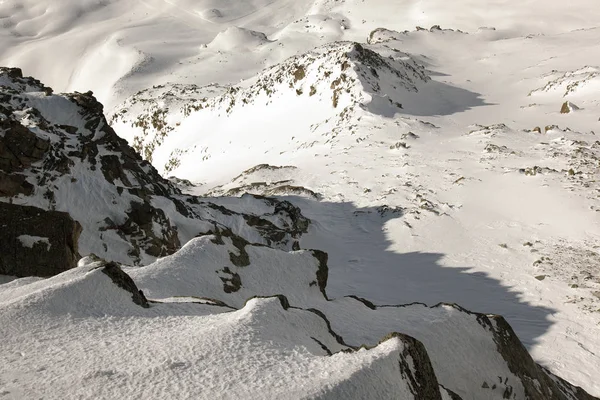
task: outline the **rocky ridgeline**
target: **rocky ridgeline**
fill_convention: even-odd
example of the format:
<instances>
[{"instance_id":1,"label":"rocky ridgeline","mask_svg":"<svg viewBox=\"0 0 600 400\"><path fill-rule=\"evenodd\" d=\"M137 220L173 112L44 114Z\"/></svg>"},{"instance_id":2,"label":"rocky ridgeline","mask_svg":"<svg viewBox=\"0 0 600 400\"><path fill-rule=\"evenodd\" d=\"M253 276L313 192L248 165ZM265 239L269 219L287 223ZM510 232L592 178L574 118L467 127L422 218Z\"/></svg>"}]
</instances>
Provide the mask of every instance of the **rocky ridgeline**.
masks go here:
<instances>
[{"instance_id":1,"label":"rocky ridgeline","mask_svg":"<svg viewBox=\"0 0 600 400\"><path fill-rule=\"evenodd\" d=\"M287 249L297 246L295 238L307 229L309 223L294 206L287 202L257 197L247 197L244 201L255 210L260 210L259 214L246 214L230 210L216 202L185 195L171 182L162 178L152 166L114 132L105 119L102 106L90 92L58 95L35 79L23 77L20 70L1 68L0 76L0 201L4 203L1 224L12 226L16 215L35 215L35 218L20 218L20 225L2 233L3 247L11 243L13 256L9 261L3 257L1 273L17 275L30 274L48 276L75 263L79 255L96 254L106 259L128 264L144 264L177 251L182 244L197 235L212 232L228 231L233 235L239 235L249 242ZM39 255L31 255L31 249L18 243L17 236L27 235L52 239L48 255L43 245L32 247ZM38 272L30 261L57 254L60 246L65 256L60 258L60 267L45 268L42 263ZM65 227L60 239L55 239L42 227L55 224ZM35 212L23 206L36 207Z\"/></svg>"},{"instance_id":2,"label":"rocky ridgeline","mask_svg":"<svg viewBox=\"0 0 600 400\"><path fill-rule=\"evenodd\" d=\"M322 196L312 190L298 184L298 180L296 179L297 167L293 166L275 166L267 164L260 164L244 171L226 184L217 186L211 189L207 194L209 196L239 196L248 193L266 196L300 196L315 200L320 200Z\"/></svg>"},{"instance_id":3,"label":"rocky ridgeline","mask_svg":"<svg viewBox=\"0 0 600 400\"><path fill-rule=\"evenodd\" d=\"M263 71L256 77L236 86L224 86L212 85L200 88L193 85L168 84L139 92L119 106L110 118L111 122L121 124L134 131L133 138L134 148L140 152L146 160L152 160L154 151L164 143L165 139L176 131L181 122L194 113L209 112L225 117L235 112L238 108L269 104L286 95L305 96L330 106L338 119L347 120L352 109L360 107L374 113L385 114L402 108L402 103L407 92L417 92L420 85L430 80L424 66L411 59L409 55L383 44L365 45L353 42L337 42L322 46L311 51L288 59ZM179 165L178 157L189 149L176 149L163 169L168 173Z\"/></svg>"},{"instance_id":4,"label":"rocky ridgeline","mask_svg":"<svg viewBox=\"0 0 600 400\"><path fill-rule=\"evenodd\" d=\"M222 86L214 84L201 87L191 84L170 84L158 85L141 91L132 96L119 106L110 118L110 125L121 122L127 124L138 133L133 140L132 147L141 154L144 159L152 163L154 150L160 146L169 133L176 129L183 119L187 118L191 114L204 108L209 98L217 97L230 90L230 86Z\"/></svg>"},{"instance_id":5,"label":"rocky ridgeline","mask_svg":"<svg viewBox=\"0 0 600 400\"><path fill-rule=\"evenodd\" d=\"M587 66L573 71L553 71L542 78L547 81L544 86L533 90L528 95L533 96L544 94L558 94L564 97L576 96L580 91L584 91L588 88L592 90L596 87L600 78L600 68L596 66Z\"/></svg>"}]
</instances>

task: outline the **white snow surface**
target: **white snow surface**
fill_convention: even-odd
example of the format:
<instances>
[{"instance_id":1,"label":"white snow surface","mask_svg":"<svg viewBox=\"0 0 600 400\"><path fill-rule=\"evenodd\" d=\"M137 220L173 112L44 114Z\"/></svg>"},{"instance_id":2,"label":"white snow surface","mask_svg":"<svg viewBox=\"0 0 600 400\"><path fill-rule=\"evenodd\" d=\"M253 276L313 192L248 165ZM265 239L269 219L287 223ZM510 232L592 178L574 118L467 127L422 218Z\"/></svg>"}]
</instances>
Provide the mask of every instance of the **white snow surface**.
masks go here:
<instances>
[{"instance_id":1,"label":"white snow surface","mask_svg":"<svg viewBox=\"0 0 600 400\"><path fill-rule=\"evenodd\" d=\"M20 241L20 242L22 246L29 248L33 248L36 244L41 243L49 250L49 249L51 245L48 238L36 236L28 235L21 235L16 238Z\"/></svg>"},{"instance_id":2,"label":"white snow surface","mask_svg":"<svg viewBox=\"0 0 600 400\"><path fill-rule=\"evenodd\" d=\"M297 309L284 309L279 298L251 299L238 311L211 304L177 302L153 305L150 309L144 309L131 302L130 294L116 286L93 262L82 262L80 267L50 279L20 285L17 280L0 287L2 333L13 339L5 341L1 347L4 362L0 368L3 396L10 398L151 398L245 398L254 399L287 397L297 399L320 398L336 399L357 396L361 398L412 398L409 382L400 378L399 361L404 360L405 343L393 337L373 349L342 353L348 347L339 343L330 332L325 320L313 312ZM329 358L327 351L336 353Z\"/></svg>"},{"instance_id":3,"label":"white snow surface","mask_svg":"<svg viewBox=\"0 0 600 400\"><path fill-rule=\"evenodd\" d=\"M48 396L113 397L202 397L197 390L205 384L229 397L251 396L279 397L281 386L312 391L315 371L329 371L331 384L338 388L353 370L372 363L387 372L363 377L364 388L392 386L387 373L402 344L391 340L371 350L322 358L322 348L307 339L308 332L320 332L319 340L336 345L318 319L300 311L293 318L272 299L245 301L253 295L285 294L294 306L320 308L349 345L374 344L390 331L401 331L424 342L442 385L475 398L492 398L489 391L446 368L453 349L436 346L441 335L458 341L480 339L477 349L493 358L489 336L464 335L473 326L452 307L358 308L352 294L381 305L454 302L470 310L503 315L540 365L600 397L600 257L599 118L600 58L600 8L595 0L458 1L206 0L83 0L6 0L0 2L0 64L20 67L58 91L91 89L106 104L118 133L143 150L152 144L152 162L160 172L197 183L187 191L214 196L247 192L287 195L313 221L300 246L329 253L329 303L322 299L311 278L293 267L313 260L305 251L289 253L252 247L251 259L268 260L269 274L249 272L240 291L224 298L219 273L208 279L192 266L208 265L219 271L228 253L205 238L193 239L179 253L142 268L126 270L150 298L167 302L143 312L104 276L84 266L47 281L1 284L3 345L0 393L16 398ZM412 76L407 88L385 74L347 85L334 108L334 81L343 73L358 79L362 63L354 59L348 69L336 57L352 50L354 40L406 71L406 65L423 67L423 76ZM139 116L146 119L158 110L166 110L167 134L133 125ZM41 96L38 106L77 127L66 104L46 104ZM212 305L175 303L178 298L215 297L240 311ZM482 379L505 366L500 359L487 370L470 371ZM262 91L258 85L281 72L282 81ZM240 172L264 163L288 168ZM78 192L57 200L60 204L77 203ZM297 80L295 64L313 65ZM578 108L567 114L559 113L565 100ZM222 198L229 208L245 207L244 203ZM316 198L288 187L301 186L317 194ZM98 197L110 202L114 196L98 188ZM72 207L85 219L88 208ZM291 381L285 372L303 370ZM428 31L432 25L455 29ZM75 367L69 355L82 361ZM466 371L469 359L459 359Z\"/></svg>"}]
</instances>

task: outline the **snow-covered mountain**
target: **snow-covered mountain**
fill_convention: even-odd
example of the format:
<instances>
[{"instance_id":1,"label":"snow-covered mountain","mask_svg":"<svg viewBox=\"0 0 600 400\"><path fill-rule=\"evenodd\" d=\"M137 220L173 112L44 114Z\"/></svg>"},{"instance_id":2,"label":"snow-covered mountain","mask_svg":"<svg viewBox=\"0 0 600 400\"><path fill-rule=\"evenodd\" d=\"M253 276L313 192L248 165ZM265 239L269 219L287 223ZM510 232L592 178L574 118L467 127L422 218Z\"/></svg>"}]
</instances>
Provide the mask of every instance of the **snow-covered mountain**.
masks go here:
<instances>
[{"instance_id":1,"label":"snow-covered mountain","mask_svg":"<svg viewBox=\"0 0 600 400\"><path fill-rule=\"evenodd\" d=\"M2 380L16 376L3 390L9 396L30 397L45 393L55 396L151 396L170 393L178 396L231 397L244 393L252 397L277 397L285 393L300 398L441 398L494 398L585 399L591 397L535 364L503 317L472 313L452 304L379 306L359 297L327 298L328 254L317 250L300 250L298 239L307 232L311 222L290 202L248 195L237 198L207 199L184 194L146 163L106 124L101 106L91 94L54 95L51 89L13 69L2 69L2 195L10 214L37 209L2 233L14 256L3 256L3 272L23 276L44 276L57 274L43 264L52 249L66 246L58 238L41 236L49 213L60 212L78 223L67 233L82 254L92 254L53 278L22 278L0 286L6 340L2 352L8 357ZM100 330L114 345L94 349L94 363L74 364L63 358L100 343L94 332ZM58 333L72 343L58 353L41 344ZM180 391L141 383L147 379L179 381ZM169 360L129 363L152 353L158 346ZM111 261L137 264L161 257L149 266L122 268L99 259L97 254ZM185 344L195 356L179 358L182 337L189 337ZM248 373L261 382L248 392ZM123 346L123 361L114 361L114 350ZM67 380L47 380L59 370ZM380 208L380 217L395 210ZM27 262L40 263L33 272ZM167 347L156 339L169 338ZM12 356L15 348L21 349L19 357ZM73 378L80 383L73 391ZM129 390L116 383L125 381Z\"/></svg>"},{"instance_id":2,"label":"snow-covered mountain","mask_svg":"<svg viewBox=\"0 0 600 400\"><path fill-rule=\"evenodd\" d=\"M7 0L0 3L0 64L18 68L0 68L0 275L0 296L5 342L1 345L0 394L9 398L151 397L252 398L444 398L585 399L600 395L598 325L600 321L600 185L599 100L598 8L592 0L572 3L536 0L514 4L506 1L258 0L201 0L87 1ZM64 95L23 74L37 77Z\"/></svg>"}]
</instances>

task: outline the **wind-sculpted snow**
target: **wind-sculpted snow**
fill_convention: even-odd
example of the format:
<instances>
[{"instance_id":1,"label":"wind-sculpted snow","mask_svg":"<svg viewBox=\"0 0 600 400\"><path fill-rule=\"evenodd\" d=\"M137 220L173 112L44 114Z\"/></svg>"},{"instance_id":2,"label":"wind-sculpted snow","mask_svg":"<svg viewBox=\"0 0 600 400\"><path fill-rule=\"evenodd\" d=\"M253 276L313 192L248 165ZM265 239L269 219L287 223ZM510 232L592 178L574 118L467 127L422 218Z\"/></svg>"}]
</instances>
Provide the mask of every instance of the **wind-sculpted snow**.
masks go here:
<instances>
[{"instance_id":1,"label":"wind-sculpted snow","mask_svg":"<svg viewBox=\"0 0 600 400\"><path fill-rule=\"evenodd\" d=\"M83 258L79 267L43 281L17 280L0 286L2 352L7 358L0 368L0 378L11 382L4 386L5 394L27 398L44 392L50 398L86 396L138 396L228 398L242 395L246 398L277 398L284 393L291 398L315 398L430 399L455 398L524 399L591 399L584 391L557 380L535 364L502 317L471 313L455 305L439 305L431 308L420 304L378 307L366 300L354 297L326 299L327 258L324 253L303 250L291 253L245 243L228 234L195 238L177 253L144 267L126 269L133 281L116 267L94 257ZM58 336L64 345L57 349L42 344Z\"/></svg>"},{"instance_id":2,"label":"wind-sculpted snow","mask_svg":"<svg viewBox=\"0 0 600 400\"><path fill-rule=\"evenodd\" d=\"M215 302L190 302L154 303L148 309L133 303L130 293L117 286L104 272L105 263L89 259L82 262L80 267L47 280L21 284L17 281L0 286L0 303L3 341L0 346L4 359L0 371L4 395L15 398L28 398L42 395L46 398L105 397L218 398L276 398L284 396L295 399L339 399L357 396L363 398L441 399L440 390L424 347L412 338L399 334L388 335L376 348L360 349L347 345L331 329L328 321L319 312L292 307L284 296L248 299L236 312ZM43 342L61 340L61 347L47 347Z\"/></svg>"}]
</instances>

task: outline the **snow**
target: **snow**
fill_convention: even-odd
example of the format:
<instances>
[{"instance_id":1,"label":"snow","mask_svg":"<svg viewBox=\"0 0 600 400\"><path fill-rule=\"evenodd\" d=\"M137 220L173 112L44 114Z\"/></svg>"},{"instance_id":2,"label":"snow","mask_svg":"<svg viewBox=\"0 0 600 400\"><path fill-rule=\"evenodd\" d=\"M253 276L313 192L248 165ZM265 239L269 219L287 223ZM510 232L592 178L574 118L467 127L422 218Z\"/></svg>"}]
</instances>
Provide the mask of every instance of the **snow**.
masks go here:
<instances>
[{"instance_id":1,"label":"snow","mask_svg":"<svg viewBox=\"0 0 600 400\"><path fill-rule=\"evenodd\" d=\"M51 246L51 245L48 238L36 236L26 235L21 235L16 238L20 241L20 242L22 246L29 248L33 248L36 244L41 243L45 246L47 250L49 250Z\"/></svg>"},{"instance_id":2,"label":"snow","mask_svg":"<svg viewBox=\"0 0 600 400\"><path fill-rule=\"evenodd\" d=\"M108 397L114 396L177 398L185 397L212 398L218 393L220 398L275 398L285 395L291 398L337 398L353 395L387 398L394 395L411 398L408 381L400 380L398 364L406 345L394 337L373 349L340 354L344 348L329 332L325 321L315 313L294 309L284 309L278 298L249 300L241 310L224 313L212 305L181 303L159 304L145 310L131 302L126 292L116 286L92 262L56 277L15 288L0 286L1 328L7 339L1 346L4 361L0 369L3 394L11 398L28 398L42 395L47 398ZM336 354L327 358L323 346ZM57 340L62 340L60 345L47 345ZM49 379L53 380L51 388L44 384Z\"/></svg>"},{"instance_id":3,"label":"snow","mask_svg":"<svg viewBox=\"0 0 600 400\"><path fill-rule=\"evenodd\" d=\"M59 91L92 89L111 113L128 112L112 121L116 131L131 142L142 133L132 122L164 108L171 131L163 138L154 130L144 137L146 145L161 137L152 161L159 171L199 184L189 189L235 211L262 214L271 211L248 198L212 198L230 191L261 193L263 186L247 187L265 181L267 190L283 185L302 186L318 194L318 200L308 196L287 196L312 222L309 232L300 239L301 248L321 249L329 254L328 295L336 301L326 303L303 269L315 264L308 251L287 253L253 246L249 258L270 267L269 272L245 271L242 289L223 300L240 311L187 302L222 294L222 269L229 258L227 248L194 236L209 229L177 214L173 203L157 196L152 202L178 225L182 251L140 269L126 269L149 297L166 302L139 319L140 311L123 305L118 318L90 316L107 312L87 303L60 316L38 320L33 293L45 293L39 281L17 288L19 280L0 285L4 297L25 296L32 312L11 329L6 315L5 338L16 332L39 332L46 336L26 335L5 345L15 371L4 365L2 382L24 377L20 384L5 384L14 398L40 395L33 382L54 380L56 397L70 389L75 396L201 397L194 382L211 383L231 397L256 395L269 386L275 398L278 378L292 389L303 387L324 365L317 345L303 341L310 329L265 330L260 334L292 335L283 347L292 352L290 343L303 343L296 356L277 355L270 369L259 348L239 344L240 359L257 360L255 385L248 385L227 340L241 340L233 317L265 311L270 316L256 320L265 325L280 312L270 301L245 303L249 296L285 294L295 306L320 308L350 345L373 344L394 329L414 336L425 344L442 385L467 395L488 399L480 384L445 367L450 359L482 380L496 379L491 370L510 376L501 360L475 371L450 348L439 348L440 336L461 348L475 340L487 360L496 357L488 335L460 331L471 322L451 308L418 306L361 311L358 302L343 296L356 295L381 305L452 302L474 311L504 315L537 362L556 374L600 397L598 335L600 292L598 166L599 8L594 0L513 2L499 1L334 1L248 0L236 2L175 0L87 1L8 0L0 4L0 61L19 67ZM384 56L425 68L425 74L408 82L418 91L391 87L397 79L383 74L377 79L348 85L334 108L332 83L343 71L334 56L350 49L352 40ZM56 205L89 226L99 213L121 223L132 197L116 195L112 187L100 187L85 168L72 172L77 182L71 191L61 191ZM81 127L66 101L30 94L27 101L66 124ZM339 367L360 369L373 361L360 352L336 355L331 382L346 380ZM72 371L64 359L68 353L82 358L77 386L50 375ZM297 83L284 67L312 57L313 68ZM80 246L87 253L104 251L94 232L84 230ZM253 85L286 70L271 94L252 92ZM399 348L391 342L369 351L383 366ZM128 246L108 230L103 240L110 241L112 254L127 253ZM129 303L100 275L89 272L105 292ZM239 177L241 172L263 163L294 168L259 170ZM283 375L295 368L306 372L291 383ZM222 341L214 352L201 337L206 335ZM262 243L260 236L239 226L241 236ZM565 100L580 109L561 115ZM204 109L185 112L185 105L209 104ZM261 347L273 353L275 344L261 338ZM59 285L67 286L80 275L66 275ZM230 387L224 376L239 377L239 386ZM168 392L152 392L147 380L156 379L156 386ZM176 154L179 164L168 172L165 166ZM178 387L171 386L175 370L183 376ZM197 364L215 363L215 370L201 371ZM85 353L90 347L99 353L96 362ZM369 34L378 27L391 30L378 32L367 45ZM247 93L253 93L251 104L239 104ZM118 382L105 393L99 391L109 381ZM199 267L212 267L209 280ZM318 68L337 74L326 79ZM114 357L115 349L124 350L125 357ZM455 31L428 29L435 24ZM31 205L46 205L40 196Z\"/></svg>"}]
</instances>

